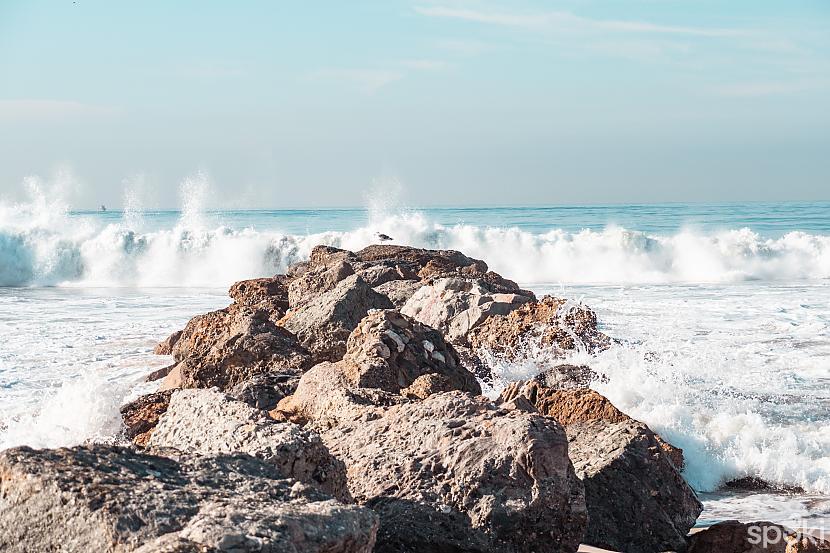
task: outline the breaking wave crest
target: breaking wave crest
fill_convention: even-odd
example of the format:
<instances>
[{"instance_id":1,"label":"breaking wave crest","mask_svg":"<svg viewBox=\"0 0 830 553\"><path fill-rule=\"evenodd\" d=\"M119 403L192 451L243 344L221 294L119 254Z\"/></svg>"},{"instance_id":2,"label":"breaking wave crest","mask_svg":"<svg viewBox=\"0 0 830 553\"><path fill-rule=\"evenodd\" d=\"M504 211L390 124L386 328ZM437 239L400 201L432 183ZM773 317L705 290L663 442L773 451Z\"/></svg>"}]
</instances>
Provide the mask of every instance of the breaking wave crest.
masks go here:
<instances>
[{"instance_id":1,"label":"breaking wave crest","mask_svg":"<svg viewBox=\"0 0 830 553\"><path fill-rule=\"evenodd\" d=\"M72 214L58 206L43 201L11 206L0 205L0 286L223 287L239 279L273 274L306 257L317 243L357 250L376 241L378 231L395 237L394 243L430 248L456 249L487 261L491 268L523 283L616 284L706 282L735 282L753 280L827 279L830 275L830 236L794 231L775 239L764 238L747 228L707 233L685 229L671 235L654 235L618 227L572 232L556 228L539 234L512 227L491 227L463 224L447 226L432 222L425 213L411 212L368 218L368 222L349 231L294 234L279 232L279 217L264 218L257 228L220 225L210 228L189 209L165 227L143 230L145 221L130 211L117 219Z\"/></svg>"}]
</instances>

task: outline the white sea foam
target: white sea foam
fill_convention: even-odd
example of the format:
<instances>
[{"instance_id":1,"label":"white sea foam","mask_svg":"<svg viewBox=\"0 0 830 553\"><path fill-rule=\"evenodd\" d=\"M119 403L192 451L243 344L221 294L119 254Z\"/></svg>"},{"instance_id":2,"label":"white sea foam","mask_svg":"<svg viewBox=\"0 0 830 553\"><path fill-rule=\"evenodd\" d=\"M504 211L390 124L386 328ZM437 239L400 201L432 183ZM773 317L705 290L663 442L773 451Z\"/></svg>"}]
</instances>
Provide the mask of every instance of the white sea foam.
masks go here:
<instances>
[{"instance_id":1,"label":"white sea foam","mask_svg":"<svg viewBox=\"0 0 830 553\"><path fill-rule=\"evenodd\" d=\"M62 285L156 287L225 286L238 279L273 274L306 257L314 246L321 243L355 250L375 242L378 231L393 235L396 243L425 247L456 249L487 261L492 268L524 283L603 283L607 284L768 281L830 278L830 237L793 231L773 240L761 237L747 228L709 233L687 230L663 237L617 227L577 232L554 229L538 235L515 228L497 228L468 225L445 226L431 222L420 212L372 217L368 225L345 232L290 234L274 230L223 226L207 227L198 207L199 183L188 182L189 198L179 220L170 228L142 230L141 217L132 209L121 221L105 223L92 217L67 216L65 207L39 199L29 204L0 207L0 286Z\"/></svg>"}]
</instances>

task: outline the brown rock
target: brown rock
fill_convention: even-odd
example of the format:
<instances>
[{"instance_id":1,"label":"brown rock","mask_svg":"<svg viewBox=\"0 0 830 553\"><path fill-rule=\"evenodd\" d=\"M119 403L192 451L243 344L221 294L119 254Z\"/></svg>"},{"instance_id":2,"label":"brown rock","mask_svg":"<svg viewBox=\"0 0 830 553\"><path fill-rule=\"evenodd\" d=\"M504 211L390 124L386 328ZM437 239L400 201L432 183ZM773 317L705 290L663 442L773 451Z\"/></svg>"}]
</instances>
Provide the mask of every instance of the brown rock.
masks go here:
<instances>
[{"instance_id":1,"label":"brown rock","mask_svg":"<svg viewBox=\"0 0 830 553\"><path fill-rule=\"evenodd\" d=\"M157 344L154 349L154 354L159 355L171 355L173 351L173 348L181 336L183 331L180 330L173 333L167 338L163 341Z\"/></svg>"},{"instance_id":2,"label":"brown rock","mask_svg":"<svg viewBox=\"0 0 830 553\"><path fill-rule=\"evenodd\" d=\"M521 356L529 344L548 348L554 352L563 352L581 348L591 351L603 349L610 345L610 339L598 331L596 315L592 310L584 306L572 304L563 299L546 296L537 302L527 303L505 315L490 317L469 333L468 340L474 349L484 349L509 359Z\"/></svg>"},{"instance_id":3,"label":"brown rock","mask_svg":"<svg viewBox=\"0 0 830 553\"><path fill-rule=\"evenodd\" d=\"M278 275L273 277L245 280L233 284L229 290L229 294L237 306L243 306L254 309L261 309L267 311L271 319L275 321L282 317L288 309L288 285L289 279L284 275Z\"/></svg>"},{"instance_id":4,"label":"brown rock","mask_svg":"<svg viewBox=\"0 0 830 553\"><path fill-rule=\"evenodd\" d=\"M382 519L375 551L476 551L487 552L576 551L585 526L586 518L582 487L568 459L566 439L560 426L552 419L516 410L498 409L484 399L457 392L434 394L423 401L392 406L378 419L341 426L324 434L324 440L334 455L346 461L350 489L356 500L374 509Z\"/></svg>"},{"instance_id":5,"label":"brown rock","mask_svg":"<svg viewBox=\"0 0 830 553\"><path fill-rule=\"evenodd\" d=\"M280 324L295 334L299 339L302 345L310 351L315 362L340 360L345 353L348 336L370 309L384 309L393 307L387 297L376 292L358 275L352 275L338 282L331 290L318 294L313 298L290 310Z\"/></svg>"},{"instance_id":6,"label":"brown rock","mask_svg":"<svg viewBox=\"0 0 830 553\"><path fill-rule=\"evenodd\" d=\"M657 551L678 551L686 548L686 535L703 509L695 494L663 451L653 432L646 425L630 419L614 422L598 419L571 424L565 428L569 439L568 453L578 475L584 483L589 517L588 528L583 539L585 543L606 549L638 553L651 553Z\"/></svg>"},{"instance_id":7,"label":"brown rock","mask_svg":"<svg viewBox=\"0 0 830 553\"><path fill-rule=\"evenodd\" d=\"M163 391L142 396L120 408L120 412L125 426L124 434L127 439L140 446L145 446L158 422L159 418L165 413L168 407L172 391Z\"/></svg>"},{"instance_id":8,"label":"brown rock","mask_svg":"<svg viewBox=\"0 0 830 553\"><path fill-rule=\"evenodd\" d=\"M393 280L374 286L374 290L388 297L391 302L396 309L400 309L412 296L419 289L424 285L421 281L411 280Z\"/></svg>"}]
</instances>

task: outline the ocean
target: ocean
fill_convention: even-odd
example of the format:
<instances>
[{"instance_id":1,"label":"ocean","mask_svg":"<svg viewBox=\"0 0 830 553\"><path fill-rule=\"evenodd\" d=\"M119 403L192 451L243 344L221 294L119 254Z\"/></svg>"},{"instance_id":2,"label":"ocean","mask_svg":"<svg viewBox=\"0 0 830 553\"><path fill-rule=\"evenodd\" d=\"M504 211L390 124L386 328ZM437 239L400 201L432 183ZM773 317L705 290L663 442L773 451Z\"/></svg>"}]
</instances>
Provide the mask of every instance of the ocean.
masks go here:
<instances>
[{"instance_id":1,"label":"ocean","mask_svg":"<svg viewBox=\"0 0 830 553\"><path fill-rule=\"evenodd\" d=\"M170 360L152 354L153 346L196 314L228 305L227 287L236 280L274 274L305 258L315 244L327 244L354 250L377 241L377 233L389 234L399 244L458 250L486 261L491 268L540 294L550 293L580 301L596 309L603 330L619 341L609 350L594 356L578 351L568 361L588 364L609 379L596 387L626 413L643 421L686 452L685 477L700 494L706 507L699 524L728 518L772 520L807 527L828 526L830 516L830 202L795 203L685 204L426 209L376 206L370 209L205 211L192 201L178 211L72 211L40 194L27 203L0 205L0 448L18 445L52 447L114 439L119 427L118 405L153 388L141 379ZM775 484L799 487L804 491L751 493L717 491L724 481L751 475ZM526 360L499 368L499 379L490 393L509 380L533 376L537 352L528 352Z\"/></svg>"}]
</instances>

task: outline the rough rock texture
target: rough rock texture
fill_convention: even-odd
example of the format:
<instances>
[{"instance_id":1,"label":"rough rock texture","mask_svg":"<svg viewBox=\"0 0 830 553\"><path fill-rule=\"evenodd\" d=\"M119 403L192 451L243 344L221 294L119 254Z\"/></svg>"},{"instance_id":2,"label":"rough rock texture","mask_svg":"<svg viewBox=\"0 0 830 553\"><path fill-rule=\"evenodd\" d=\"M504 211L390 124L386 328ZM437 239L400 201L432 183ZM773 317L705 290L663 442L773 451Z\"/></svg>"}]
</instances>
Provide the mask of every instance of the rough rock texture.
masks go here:
<instances>
[{"instance_id":1,"label":"rough rock texture","mask_svg":"<svg viewBox=\"0 0 830 553\"><path fill-rule=\"evenodd\" d=\"M609 382L607 376L597 373L589 367L584 365L558 364L543 371L532 379L549 388L562 389L569 389L588 388L593 382L605 383Z\"/></svg>"},{"instance_id":2,"label":"rough rock texture","mask_svg":"<svg viewBox=\"0 0 830 553\"><path fill-rule=\"evenodd\" d=\"M381 416L385 407L402 402L405 398L400 395L373 388L357 388L352 385L344 370L342 362L335 363L325 362L315 366L303 375L294 394L283 399L269 414L277 420L286 420L302 424L313 422L316 428L330 428L344 422L359 420L369 420Z\"/></svg>"},{"instance_id":3,"label":"rough rock texture","mask_svg":"<svg viewBox=\"0 0 830 553\"><path fill-rule=\"evenodd\" d=\"M387 297L375 291L358 275L352 275L336 283L334 287L327 291L316 295L304 303L291 309L281 322L284 327L296 334L302 344L311 352L315 362L340 360L345 353L348 336L370 309L390 309L392 305Z\"/></svg>"},{"instance_id":4,"label":"rough rock texture","mask_svg":"<svg viewBox=\"0 0 830 553\"><path fill-rule=\"evenodd\" d=\"M473 394L480 394L481 390L475 376L460 365L453 347L445 342L441 333L393 310L378 310L371 313L362 320L348 338L346 353L338 363L321 363L303 375L293 395L283 399L272 413L273 417L301 422L312 421L322 427L334 426L343 421L378 417L382 407L402 402L405 397L421 398L438 391L460 390Z\"/></svg>"},{"instance_id":5,"label":"rough rock texture","mask_svg":"<svg viewBox=\"0 0 830 553\"><path fill-rule=\"evenodd\" d=\"M586 514L582 487L567 456L567 440L560 426L552 419L516 410L498 409L482 398L474 398L459 391L433 395L422 401L391 406L380 419L341 426L324 434L324 440L334 455L346 461L350 488L357 501L371 506L382 518L376 551L502 551L506 552L575 551L585 528Z\"/></svg>"},{"instance_id":6,"label":"rough rock texture","mask_svg":"<svg viewBox=\"0 0 830 553\"><path fill-rule=\"evenodd\" d=\"M119 408L125 426L124 434L127 439L140 446L145 446L160 417L167 411L172 390L145 395Z\"/></svg>"},{"instance_id":7,"label":"rough rock texture","mask_svg":"<svg viewBox=\"0 0 830 553\"><path fill-rule=\"evenodd\" d=\"M273 322L266 311L232 306L226 309L196 317L189 322L174 349L174 356L179 362L165 378L162 388L167 389L176 387L197 388L219 387L224 390L249 379L255 375L272 372L290 373L298 375L311 365L311 356L291 332Z\"/></svg>"},{"instance_id":8,"label":"rough rock texture","mask_svg":"<svg viewBox=\"0 0 830 553\"><path fill-rule=\"evenodd\" d=\"M593 351L608 347L610 339L597 330L596 314L589 308L580 304L574 304L563 299L546 296L537 302L527 303L505 315L491 317L472 330L467 338L474 349L485 349L509 359L522 355L528 346L541 347L558 352L562 352L582 348Z\"/></svg>"},{"instance_id":9,"label":"rough rock texture","mask_svg":"<svg viewBox=\"0 0 830 553\"><path fill-rule=\"evenodd\" d=\"M233 284L229 290L229 294L237 306L243 306L254 309L259 309L267 311L274 322L282 317L288 309L288 278L282 274L273 277L245 280Z\"/></svg>"},{"instance_id":10,"label":"rough rock texture","mask_svg":"<svg viewBox=\"0 0 830 553\"><path fill-rule=\"evenodd\" d=\"M187 452L214 454L241 452L249 454L276 466L283 475L317 487L326 493L345 501L350 500L345 477L345 468L341 462L331 456L318 435L291 423L279 423L268 417L266 413L214 390L179 390L172 395L169 406L151 435L148 445L152 447L171 447Z\"/></svg>"},{"instance_id":11,"label":"rough rock texture","mask_svg":"<svg viewBox=\"0 0 830 553\"><path fill-rule=\"evenodd\" d=\"M400 309L423 285L421 281L407 280L391 280L378 285L374 286L375 291L384 295L388 298L396 309Z\"/></svg>"},{"instance_id":12,"label":"rough rock texture","mask_svg":"<svg viewBox=\"0 0 830 553\"><path fill-rule=\"evenodd\" d=\"M362 320L348 338L347 351L343 359L344 369L353 386L375 388L395 393L411 385L418 377L428 374L437 374L448 378L450 388L480 395L481 389L473 374L459 364L458 357L452 346L446 342L440 332L394 310L382 310L371 313Z\"/></svg>"},{"instance_id":13,"label":"rough rock texture","mask_svg":"<svg viewBox=\"0 0 830 553\"><path fill-rule=\"evenodd\" d=\"M497 293L483 280L456 278L439 278L420 288L413 294L401 309L402 313L412 317L419 321L442 331L450 342L465 343L467 334L486 319L494 315L505 315L534 299L530 296L513 293Z\"/></svg>"},{"instance_id":14,"label":"rough rock texture","mask_svg":"<svg viewBox=\"0 0 830 553\"><path fill-rule=\"evenodd\" d=\"M544 386L536 379L511 383L501 394L497 402L502 403L510 401L520 396L527 398L541 414L555 418L563 426L595 420L600 420L612 423L633 420L617 408L606 398L597 392L587 388L573 388L557 389ZM684 467L683 450L670 444L655 433L655 438L664 452L677 470L682 471ZM544 377L551 377L549 372Z\"/></svg>"},{"instance_id":15,"label":"rough rock texture","mask_svg":"<svg viewBox=\"0 0 830 553\"><path fill-rule=\"evenodd\" d=\"M290 306L295 308L313 299L318 295L334 288L338 283L346 278L355 274L353 267L339 256L336 260L330 260L320 261L314 264L306 271L292 280L288 287L288 297Z\"/></svg>"},{"instance_id":16,"label":"rough rock texture","mask_svg":"<svg viewBox=\"0 0 830 553\"><path fill-rule=\"evenodd\" d=\"M702 507L695 494L663 451L653 432L644 424L629 419L616 422L596 420L572 424L566 427L569 440L569 454L577 473L584 482L590 521L583 542L600 547L632 553L677 550L683 550L686 545L685 536L700 514Z\"/></svg>"},{"instance_id":17,"label":"rough rock texture","mask_svg":"<svg viewBox=\"0 0 830 553\"><path fill-rule=\"evenodd\" d=\"M259 409L268 410L274 409L280 400L294 393L301 377L293 372L287 373L267 373L256 375L249 379L236 385L227 392L230 396L251 406Z\"/></svg>"},{"instance_id":18,"label":"rough rock texture","mask_svg":"<svg viewBox=\"0 0 830 553\"><path fill-rule=\"evenodd\" d=\"M366 508L341 503L297 481L282 478L276 467L245 454L206 456L170 453L174 458L138 453L127 448L100 445L56 450L9 449L0 454L0 551L15 553L39 551L130 552L146 544L145 551L197 551L199 546L221 551L272 553L291 551L368 553L372 550L378 517Z\"/></svg>"},{"instance_id":19,"label":"rough rock texture","mask_svg":"<svg viewBox=\"0 0 830 553\"><path fill-rule=\"evenodd\" d=\"M159 355L171 355L173 351L173 348L181 336L183 332L180 330L173 333L164 340L156 345L154 349L154 354Z\"/></svg>"}]
</instances>

